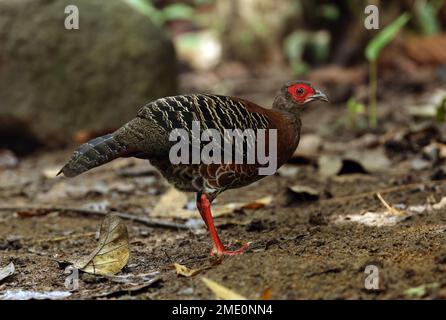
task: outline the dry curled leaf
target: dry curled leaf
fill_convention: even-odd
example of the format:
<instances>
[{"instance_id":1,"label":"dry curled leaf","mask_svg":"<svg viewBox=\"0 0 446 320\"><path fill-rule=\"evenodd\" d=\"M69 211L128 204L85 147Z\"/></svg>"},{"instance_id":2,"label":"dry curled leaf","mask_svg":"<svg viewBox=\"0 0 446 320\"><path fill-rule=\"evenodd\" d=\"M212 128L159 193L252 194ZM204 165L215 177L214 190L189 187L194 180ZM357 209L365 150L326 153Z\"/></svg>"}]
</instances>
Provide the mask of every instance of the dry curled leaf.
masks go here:
<instances>
[{"instance_id":1,"label":"dry curled leaf","mask_svg":"<svg viewBox=\"0 0 446 320\"><path fill-rule=\"evenodd\" d=\"M27 218L41 216L47 215L51 213L51 212L55 212L55 210L51 210L46 208L31 208L27 209L19 210L16 211L16 215L21 218Z\"/></svg>"},{"instance_id":2,"label":"dry curled leaf","mask_svg":"<svg viewBox=\"0 0 446 320\"><path fill-rule=\"evenodd\" d=\"M179 191L174 188L170 188L161 198L150 214L153 217L172 217L185 219L197 217L197 211L194 207L192 210L188 204L188 198L183 192ZM268 195L267 197L261 198L248 203L230 203L222 205L216 205L212 207L212 212L214 217L217 217L229 214L242 209L258 209L270 204L274 198Z\"/></svg>"},{"instance_id":3,"label":"dry curled leaf","mask_svg":"<svg viewBox=\"0 0 446 320\"><path fill-rule=\"evenodd\" d=\"M268 196L253 201L248 203L230 203L220 206L215 206L213 209L213 216L216 217L234 213L235 211L243 209L258 209L266 206L272 203L273 198L272 196Z\"/></svg>"},{"instance_id":4,"label":"dry curled leaf","mask_svg":"<svg viewBox=\"0 0 446 320\"><path fill-rule=\"evenodd\" d=\"M242 208L245 209L258 209L264 207L272 203L273 198L272 196L268 196L258 199L257 199L252 202L242 205L241 209Z\"/></svg>"},{"instance_id":5,"label":"dry curled leaf","mask_svg":"<svg viewBox=\"0 0 446 320\"><path fill-rule=\"evenodd\" d=\"M15 271L15 267L13 263L11 261L7 266L1 269L0 270L0 282L4 279L12 275Z\"/></svg>"},{"instance_id":6,"label":"dry curled leaf","mask_svg":"<svg viewBox=\"0 0 446 320\"><path fill-rule=\"evenodd\" d=\"M221 285L214 281L204 277L203 276L202 280L206 285L215 295L217 299L224 300L248 300L245 297Z\"/></svg>"},{"instance_id":7,"label":"dry curled leaf","mask_svg":"<svg viewBox=\"0 0 446 320\"><path fill-rule=\"evenodd\" d=\"M406 206L403 204L399 204L400 209L393 207L386 202L379 193L378 197L386 208L386 211L374 212L369 211L361 212L358 214L352 214L336 216L334 218L334 222L336 223L355 222L370 226L375 226L379 227L384 226L392 226L413 216L421 214L425 212L430 212L441 209L446 206L446 197L443 197L438 203L432 204L425 204Z\"/></svg>"},{"instance_id":8,"label":"dry curled leaf","mask_svg":"<svg viewBox=\"0 0 446 320\"><path fill-rule=\"evenodd\" d=\"M414 60L418 63L428 65L440 65L446 63L446 54L444 50L446 43L446 33L441 33L429 37L413 36L409 40L405 45L407 52L408 56ZM420 50L421 47L424 50Z\"/></svg>"},{"instance_id":9,"label":"dry curled leaf","mask_svg":"<svg viewBox=\"0 0 446 320\"><path fill-rule=\"evenodd\" d=\"M181 218L185 219L192 218L197 216L196 210L187 210L188 199L186 194L172 187L163 194L158 202L151 212L150 215L153 217L170 217Z\"/></svg>"},{"instance_id":10,"label":"dry curled leaf","mask_svg":"<svg viewBox=\"0 0 446 320\"><path fill-rule=\"evenodd\" d=\"M100 230L100 235L98 247L88 256L80 259L73 263L76 268L88 273L100 275L113 275L120 271L127 263L129 259L129 244L127 228L119 217L115 215L108 215L103 221Z\"/></svg>"},{"instance_id":11,"label":"dry curled leaf","mask_svg":"<svg viewBox=\"0 0 446 320\"><path fill-rule=\"evenodd\" d=\"M308 186L300 185L295 185L288 188L288 197L290 202L297 202L314 201L318 200L320 195L319 191L315 189Z\"/></svg>"},{"instance_id":12,"label":"dry curled leaf","mask_svg":"<svg viewBox=\"0 0 446 320\"><path fill-rule=\"evenodd\" d=\"M272 292L271 288L266 288L261 294L259 298L259 300L271 300L271 296Z\"/></svg>"},{"instance_id":13,"label":"dry curled leaf","mask_svg":"<svg viewBox=\"0 0 446 320\"><path fill-rule=\"evenodd\" d=\"M5 149L0 149L0 169L11 169L17 167L19 161L18 159L12 151Z\"/></svg>"},{"instance_id":14,"label":"dry curled leaf","mask_svg":"<svg viewBox=\"0 0 446 320\"><path fill-rule=\"evenodd\" d=\"M201 272L203 270L201 269L190 269L183 265L176 263L174 263L173 266L175 269L178 276L190 277L195 275Z\"/></svg>"},{"instance_id":15,"label":"dry curled leaf","mask_svg":"<svg viewBox=\"0 0 446 320\"><path fill-rule=\"evenodd\" d=\"M342 167L342 158L338 156L334 155L321 155L323 156L319 157L318 162L319 174L324 177L334 176L338 174L340 171Z\"/></svg>"}]
</instances>

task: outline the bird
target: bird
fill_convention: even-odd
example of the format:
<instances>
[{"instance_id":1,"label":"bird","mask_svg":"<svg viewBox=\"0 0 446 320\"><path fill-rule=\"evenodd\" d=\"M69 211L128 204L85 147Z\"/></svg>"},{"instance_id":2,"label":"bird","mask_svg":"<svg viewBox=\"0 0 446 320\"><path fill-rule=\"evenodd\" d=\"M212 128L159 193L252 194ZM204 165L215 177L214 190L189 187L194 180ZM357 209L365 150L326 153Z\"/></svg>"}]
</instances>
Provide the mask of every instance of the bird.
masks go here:
<instances>
[{"instance_id":1,"label":"bird","mask_svg":"<svg viewBox=\"0 0 446 320\"><path fill-rule=\"evenodd\" d=\"M301 128L301 113L311 101L320 101L329 102L327 95L312 86L308 81L289 81L282 86L275 97L271 108L265 108L247 100L240 98L206 93L181 95L160 98L149 103L140 108L135 117L114 132L92 139L79 147L58 173L68 177L74 177L93 168L103 165L117 158L132 157L149 160L167 181L180 191L196 193L196 206L207 228L214 245L210 255L231 256L242 254L249 247L249 243L245 243L238 249L230 251L222 242L215 227L211 210L212 203L218 195L227 190L246 186L267 176L258 174L262 165L257 158L251 163L240 163L225 160L220 163L207 162L171 163L170 152L176 141L172 141L170 134L177 129L183 129L188 135L192 135L193 122L200 125L200 132L210 129L223 134L225 130L264 130L270 137L272 132L276 132L276 155L277 168L284 164L293 154L299 143ZM244 147L242 160L246 160L247 154ZM268 139L266 148L273 150ZM231 141L229 147L233 149L235 141ZM249 145L247 141L243 140L244 146Z\"/></svg>"}]
</instances>

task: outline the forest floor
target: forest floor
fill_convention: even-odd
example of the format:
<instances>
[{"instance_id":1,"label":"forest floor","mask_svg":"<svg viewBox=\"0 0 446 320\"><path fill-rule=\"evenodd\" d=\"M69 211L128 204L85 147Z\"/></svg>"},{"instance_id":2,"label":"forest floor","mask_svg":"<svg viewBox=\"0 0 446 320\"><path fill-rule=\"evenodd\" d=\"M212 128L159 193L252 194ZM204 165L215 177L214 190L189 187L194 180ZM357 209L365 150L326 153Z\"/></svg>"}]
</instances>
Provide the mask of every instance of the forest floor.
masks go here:
<instances>
[{"instance_id":1,"label":"forest floor","mask_svg":"<svg viewBox=\"0 0 446 320\"><path fill-rule=\"evenodd\" d=\"M0 171L0 270L12 262L15 268L14 273L0 281L0 297L6 298L27 290L45 293L59 291L69 299L107 298L136 299L211 299L216 297L201 279L205 277L250 299L369 299L446 298L446 179L442 166L446 151L442 134L444 128L433 121L415 123L391 100L382 102L382 118L386 119L375 132L356 130L354 134L346 132L337 120L345 118L345 110L342 106L314 105L305 112L303 136L295 157L276 174L242 189L230 190L222 194L215 205L219 213L215 220L223 241L233 249L249 241L250 248L242 255L220 259L209 256L211 241L192 204L193 195L182 196L171 189L145 160L121 159L72 179L53 176L71 154L72 149L60 151L41 151L20 160L18 167ZM69 291L65 286L67 261L72 261L93 251L97 247L98 230L104 217L93 212L100 209L124 212L140 217L157 219L191 227L183 229L151 227L137 221L122 219L128 230L130 260L117 276L133 276L132 282L124 277L105 277L81 272L78 290ZM379 289L367 288L365 270L368 265L377 266ZM192 274L178 275L173 266L174 262L186 266Z\"/></svg>"}]
</instances>

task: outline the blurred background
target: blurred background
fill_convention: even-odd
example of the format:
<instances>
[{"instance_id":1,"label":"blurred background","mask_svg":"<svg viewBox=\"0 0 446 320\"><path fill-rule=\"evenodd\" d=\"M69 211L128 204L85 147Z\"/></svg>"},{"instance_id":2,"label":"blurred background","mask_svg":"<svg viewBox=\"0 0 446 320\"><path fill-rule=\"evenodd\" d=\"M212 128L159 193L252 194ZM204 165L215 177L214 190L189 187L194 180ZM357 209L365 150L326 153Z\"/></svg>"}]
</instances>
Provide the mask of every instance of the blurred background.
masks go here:
<instances>
[{"instance_id":1,"label":"blurred background","mask_svg":"<svg viewBox=\"0 0 446 320\"><path fill-rule=\"evenodd\" d=\"M367 1L363 0L312 1L300 0L194 0L184 1L162 0L77 0L73 1L29 0L1 0L0 5L0 158L0 167L14 165L14 157L27 155L40 148L56 148L83 141L96 135L113 130L134 116L139 107L158 97L193 92L210 92L249 98L264 106L269 106L282 83L291 79L307 79L328 92L332 103L329 109L334 109L337 120L346 118L345 123L336 122L333 130L339 127L355 130L368 128L365 110L370 98L370 64L365 55L366 47L380 31L404 14L408 20L388 42L377 58L378 82L376 92L378 101L387 101L396 109L409 94L427 93L440 101L444 93L434 93L435 89L444 87L446 79L446 6L444 0ZM379 6L379 30L367 30L364 26L365 8L369 3ZM79 30L66 30L63 23L68 15L64 10L69 3L79 7ZM436 111L430 108L416 111L417 115ZM327 127L321 118L320 128Z\"/></svg>"}]
</instances>

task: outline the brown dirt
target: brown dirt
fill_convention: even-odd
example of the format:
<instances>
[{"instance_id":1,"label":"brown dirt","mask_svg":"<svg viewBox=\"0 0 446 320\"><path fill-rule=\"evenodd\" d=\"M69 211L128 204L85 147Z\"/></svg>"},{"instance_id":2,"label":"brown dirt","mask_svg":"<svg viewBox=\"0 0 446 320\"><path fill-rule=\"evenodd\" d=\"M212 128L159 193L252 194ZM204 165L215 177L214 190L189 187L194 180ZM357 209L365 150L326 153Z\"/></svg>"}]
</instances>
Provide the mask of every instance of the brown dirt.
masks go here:
<instances>
[{"instance_id":1,"label":"brown dirt","mask_svg":"<svg viewBox=\"0 0 446 320\"><path fill-rule=\"evenodd\" d=\"M125 221L129 231L131 252L130 262L119 274L159 272L159 282L131 293L117 290L116 284L105 278L86 274L81 274L80 289L69 298L93 298L102 293L111 291L110 298L167 299L204 299L215 297L200 279L205 276L249 298L256 299L267 289L271 289L271 299L362 299L415 298L404 293L407 289L433 283L437 285L426 291L422 298L446 298L446 208L417 215L391 226L367 226L354 222L339 224L333 222L336 216L384 209L374 194L380 190L389 204L417 205L439 201L446 192L446 183L429 179L430 169L416 174L412 172L390 171L379 174L346 175L336 178L320 178L314 165L304 163L295 177L272 176L245 188L226 192L218 199L219 204L257 199L266 196L273 196L273 204L259 209L245 209L216 219L222 239L234 248L247 241L253 242L245 254L217 261L208 255L212 244L204 229L187 231L150 228L138 223ZM71 180L43 178L44 169L60 166L72 151L68 150L61 152L44 152L23 160L18 168L0 173L0 205L48 204L74 207L107 199L113 209L143 216L157 203L167 186L162 178L121 177L116 173L123 168L147 166L145 162L127 159L118 161ZM96 241L93 235L101 223L100 217L58 212L21 219L11 211L0 211L0 268L13 261L17 272L0 284L0 294L6 290L21 289L42 291L63 290L65 278L63 261L84 255L94 249ZM134 186L131 191L119 190L67 196L51 192L59 182L71 185L108 184L121 181ZM319 201L290 204L286 188L297 183L314 187L323 192ZM368 290L364 289L365 267L371 264L378 266L380 273L380 290ZM211 267L192 277L179 277L169 265L176 262L192 268ZM316 110L307 115L308 122L319 121Z\"/></svg>"}]
</instances>

